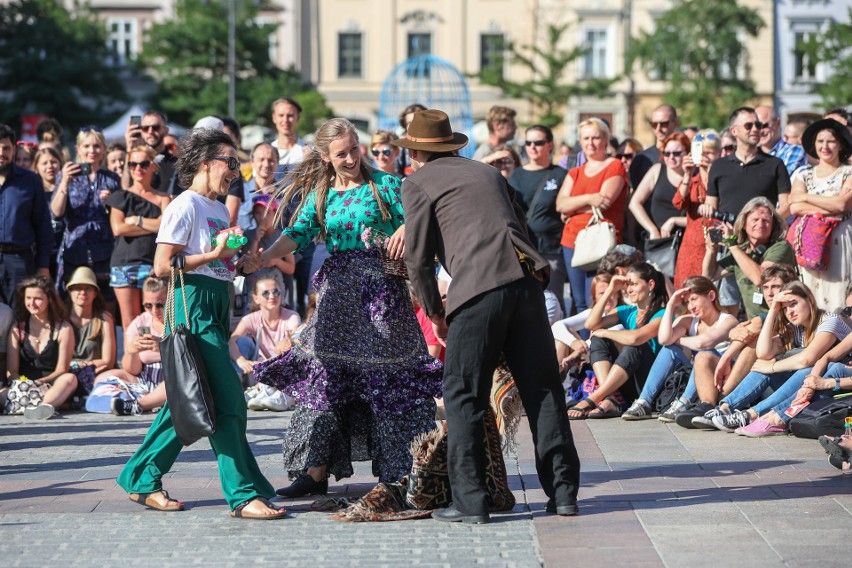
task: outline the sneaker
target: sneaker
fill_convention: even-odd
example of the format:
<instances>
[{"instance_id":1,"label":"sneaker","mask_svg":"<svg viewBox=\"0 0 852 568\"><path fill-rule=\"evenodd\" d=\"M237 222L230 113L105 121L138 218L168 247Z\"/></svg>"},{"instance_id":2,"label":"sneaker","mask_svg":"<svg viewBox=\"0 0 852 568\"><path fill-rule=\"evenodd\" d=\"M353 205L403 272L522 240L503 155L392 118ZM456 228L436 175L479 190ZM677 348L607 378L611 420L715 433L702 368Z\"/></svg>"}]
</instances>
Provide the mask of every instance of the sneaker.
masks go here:
<instances>
[{"instance_id":1,"label":"sneaker","mask_svg":"<svg viewBox=\"0 0 852 568\"><path fill-rule=\"evenodd\" d=\"M849 475L852 474L852 463L839 457L832 455L828 455L828 462L834 467L841 470L843 474Z\"/></svg>"},{"instance_id":2,"label":"sneaker","mask_svg":"<svg viewBox=\"0 0 852 568\"><path fill-rule=\"evenodd\" d=\"M718 429L726 432L731 433L738 429L749 425L752 421L750 414L745 410L736 410L728 414L723 414L717 415L712 418L713 425Z\"/></svg>"},{"instance_id":3,"label":"sneaker","mask_svg":"<svg viewBox=\"0 0 852 568\"><path fill-rule=\"evenodd\" d=\"M675 423L684 428L689 429L693 429L698 428L692 424L692 418L703 416L708 411L714 408L712 404L704 402L700 402L684 409L675 416Z\"/></svg>"},{"instance_id":4,"label":"sneaker","mask_svg":"<svg viewBox=\"0 0 852 568\"><path fill-rule=\"evenodd\" d=\"M625 421L635 421L648 419L652 419L652 408L640 399L636 399L632 404L621 416Z\"/></svg>"},{"instance_id":5,"label":"sneaker","mask_svg":"<svg viewBox=\"0 0 852 568\"><path fill-rule=\"evenodd\" d=\"M129 400L117 397L110 400L110 409L112 414L118 416L140 415L142 412L137 401L135 399Z\"/></svg>"},{"instance_id":6,"label":"sneaker","mask_svg":"<svg viewBox=\"0 0 852 568\"><path fill-rule=\"evenodd\" d=\"M699 429L713 430L717 428L713 422L713 418L727 413L720 408L722 407L715 407L700 416L693 417L691 421L692 426Z\"/></svg>"},{"instance_id":7,"label":"sneaker","mask_svg":"<svg viewBox=\"0 0 852 568\"><path fill-rule=\"evenodd\" d=\"M51 418L55 413L54 407L49 404L45 403L34 407L26 407L24 410L24 417L33 420L46 420Z\"/></svg>"},{"instance_id":8,"label":"sneaker","mask_svg":"<svg viewBox=\"0 0 852 568\"><path fill-rule=\"evenodd\" d=\"M788 432L786 426L776 426L763 419L759 418L746 426L740 427L735 430L736 434L752 438L777 435L786 435Z\"/></svg>"},{"instance_id":9,"label":"sneaker","mask_svg":"<svg viewBox=\"0 0 852 568\"><path fill-rule=\"evenodd\" d=\"M671 405L658 416L658 420L665 423L673 423L677 414L683 411L687 408L687 403L683 402L679 397L671 403Z\"/></svg>"},{"instance_id":10,"label":"sneaker","mask_svg":"<svg viewBox=\"0 0 852 568\"><path fill-rule=\"evenodd\" d=\"M266 394L261 391L262 384L258 383L244 390L244 394L247 405L253 399L261 395L262 394Z\"/></svg>"},{"instance_id":11,"label":"sneaker","mask_svg":"<svg viewBox=\"0 0 852 568\"><path fill-rule=\"evenodd\" d=\"M295 400L282 392L276 390L272 395L259 397L250 401L249 408L256 410L266 410L280 412L291 410L295 408ZM260 408L252 408L252 406L258 407Z\"/></svg>"}]
</instances>

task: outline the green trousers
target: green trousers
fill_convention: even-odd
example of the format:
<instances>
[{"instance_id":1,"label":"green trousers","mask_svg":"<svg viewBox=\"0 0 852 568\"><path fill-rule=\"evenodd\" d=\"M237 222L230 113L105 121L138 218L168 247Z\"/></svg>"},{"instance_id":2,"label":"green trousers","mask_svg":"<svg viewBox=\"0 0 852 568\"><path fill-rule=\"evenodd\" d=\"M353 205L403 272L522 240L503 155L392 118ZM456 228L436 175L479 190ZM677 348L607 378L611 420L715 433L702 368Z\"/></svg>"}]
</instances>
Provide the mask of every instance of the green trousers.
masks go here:
<instances>
[{"instance_id":1,"label":"green trousers","mask_svg":"<svg viewBox=\"0 0 852 568\"><path fill-rule=\"evenodd\" d=\"M208 439L217 458L221 484L226 500L232 510L242 503L257 497L273 498L275 489L262 474L246 439L247 411L241 384L230 362L228 346L229 297L227 282L199 275L187 275L185 287L190 329L195 337L205 363L216 412L216 432ZM151 493L162 489L162 476L170 470L183 446L175 434L167 402L157 416L141 445L123 468L116 482L128 493ZM182 294L178 284L175 295L176 324L185 323Z\"/></svg>"}]
</instances>

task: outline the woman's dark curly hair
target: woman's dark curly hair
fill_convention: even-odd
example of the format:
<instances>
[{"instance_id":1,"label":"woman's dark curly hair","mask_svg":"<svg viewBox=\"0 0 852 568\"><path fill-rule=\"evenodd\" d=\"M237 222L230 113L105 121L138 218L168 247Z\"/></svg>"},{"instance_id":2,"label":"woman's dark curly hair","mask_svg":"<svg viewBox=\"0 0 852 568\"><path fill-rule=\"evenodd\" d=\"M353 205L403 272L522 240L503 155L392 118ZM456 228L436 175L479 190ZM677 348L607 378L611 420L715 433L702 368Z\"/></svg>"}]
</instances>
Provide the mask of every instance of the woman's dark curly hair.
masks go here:
<instances>
[{"instance_id":1,"label":"woman's dark curly hair","mask_svg":"<svg viewBox=\"0 0 852 568\"><path fill-rule=\"evenodd\" d=\"M38 288L47 296L48 302L48 320L52 328L57 328L63 321L67 321L67 312L50 278L42 275L37 275L23 280L16 285L15 298L15 313L16 321L20 323L26 322L31 314L26 308L25 303L25 291L29 288Z\"/></svg>"},{"instance_id":2,"label":"woman's dark curly hair","mask_svg":"<svg viewBox=\"0 0 852 568\"><path fill-rule=\"evenodd\" d=\"M193 130L179 142L180 156L177 163L179 182L182 188L189 188L203 163L221 155L223 147L229 147L236 150L236 146L230 137L223 132L206 128L198 128Z\"/></svg>"}]
</instances>

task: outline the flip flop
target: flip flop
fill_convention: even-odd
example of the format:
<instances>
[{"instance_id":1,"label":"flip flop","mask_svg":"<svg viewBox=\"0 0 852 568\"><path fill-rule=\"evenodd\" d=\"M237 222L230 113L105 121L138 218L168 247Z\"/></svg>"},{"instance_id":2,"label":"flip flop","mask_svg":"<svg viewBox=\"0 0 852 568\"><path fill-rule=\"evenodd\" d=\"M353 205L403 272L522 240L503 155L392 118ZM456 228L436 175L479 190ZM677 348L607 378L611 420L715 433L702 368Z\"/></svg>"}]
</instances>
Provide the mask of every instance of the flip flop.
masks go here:
<instances>
[{"instance_id":1,"label":"flip flop","mask_svg":"<svg viewBox=\"0 0 852 568\"><path fill-rule=\"evenodd\" d=\"M838 443L842 438L827 436L824 435L819 437L819 442L827 454L837 460L844 461L852 461L852 452Z\"/></svg>"},{"instance_id":2,"label":"flip flop","mask_svg":"<svg viewBox=\"0 0 852 568\"><path fill-rule=\"evenodd\" d=\"M578 416L573 416L569 414L568 417L569 420L583 420L587 418L593 410L600 409L600 407L589 398L587 397L576 404L569 410L583 413ZM582 408L578 408L580 404L584 403L592 405L587 407Z\"/></svg>"},{"instance_id":3,"label":"flip flop","mask_svg":"<svg viewBox=\"0 0 852 568\"><path fill-rule=\"evenodd\" d=\"M287 511L285 510L276 513L272 515L263 515L245 512L245 507L253 501L258 500L269 508L276 511L280 508L277 507L267 499L262 497L257 497L239 504L234 510L229 513L232 518L239 518L261 520L276 520L281 519L287 516Z\"/></svg>"},{"instance_id":4,"label":"flip flop","mask_svg":"<svg viewBox=\"0 0 852 568\"><path fill-rule=\"evenodd\" d=\"M613 406L613 410L605 410L603 407L599 405L594 409L588 413L587 418L592 419L605 419L619 417L623 414L623 412L619 403L614 397L610 396L603 399L608 402Z\"/></svg>"},{"instance_id":5,"label":"flip flop","mask_svg":"<svg viewBox=\"0 0 852 568\"><path fill-rule=\"evenodd\" d=\"M130 500L144 506L158 511L169 512L184 511L184 503L171 499L166 489L148 493L129 494ZM161 491L166 498L167 501L177 503L177 505L169 505L163 506L152 500L150 496Z\"/></svg>"}]
</instances>

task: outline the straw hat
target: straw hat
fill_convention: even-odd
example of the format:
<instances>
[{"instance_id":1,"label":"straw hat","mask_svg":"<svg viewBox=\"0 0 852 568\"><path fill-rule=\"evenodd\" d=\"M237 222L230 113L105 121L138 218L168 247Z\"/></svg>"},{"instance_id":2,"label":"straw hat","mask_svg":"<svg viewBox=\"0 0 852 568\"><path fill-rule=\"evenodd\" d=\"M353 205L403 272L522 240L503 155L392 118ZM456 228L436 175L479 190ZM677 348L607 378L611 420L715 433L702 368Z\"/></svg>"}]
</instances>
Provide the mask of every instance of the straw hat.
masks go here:
<instances>
[{"instance_id":1,"label":"straw hat","mask_svg":"<svg viewBox=\"0 0 852 568\"><path fill-rule=\"evenodd\" d=\"M69 289L76 285L87 285L92 286L99 290L100 289L96 279L95 274L91 268L84 266L77 268L72 274L70 279L66 285L66 288Z\"/></svg>"},{"instance_id":2,"label":"straw hat","mask_svg":"<svg viewBox=\"0 0 852 568\"><path fill-rule=\"evenodd\" d=\"M412 121L409 126L405 137L392 141L393 145L404 148L434 152L447 152L457 150L468 144L468 137L463 133L453 132L448 115L440 110L431 109L415 113Z\"/></svg>"}]
</instances>

